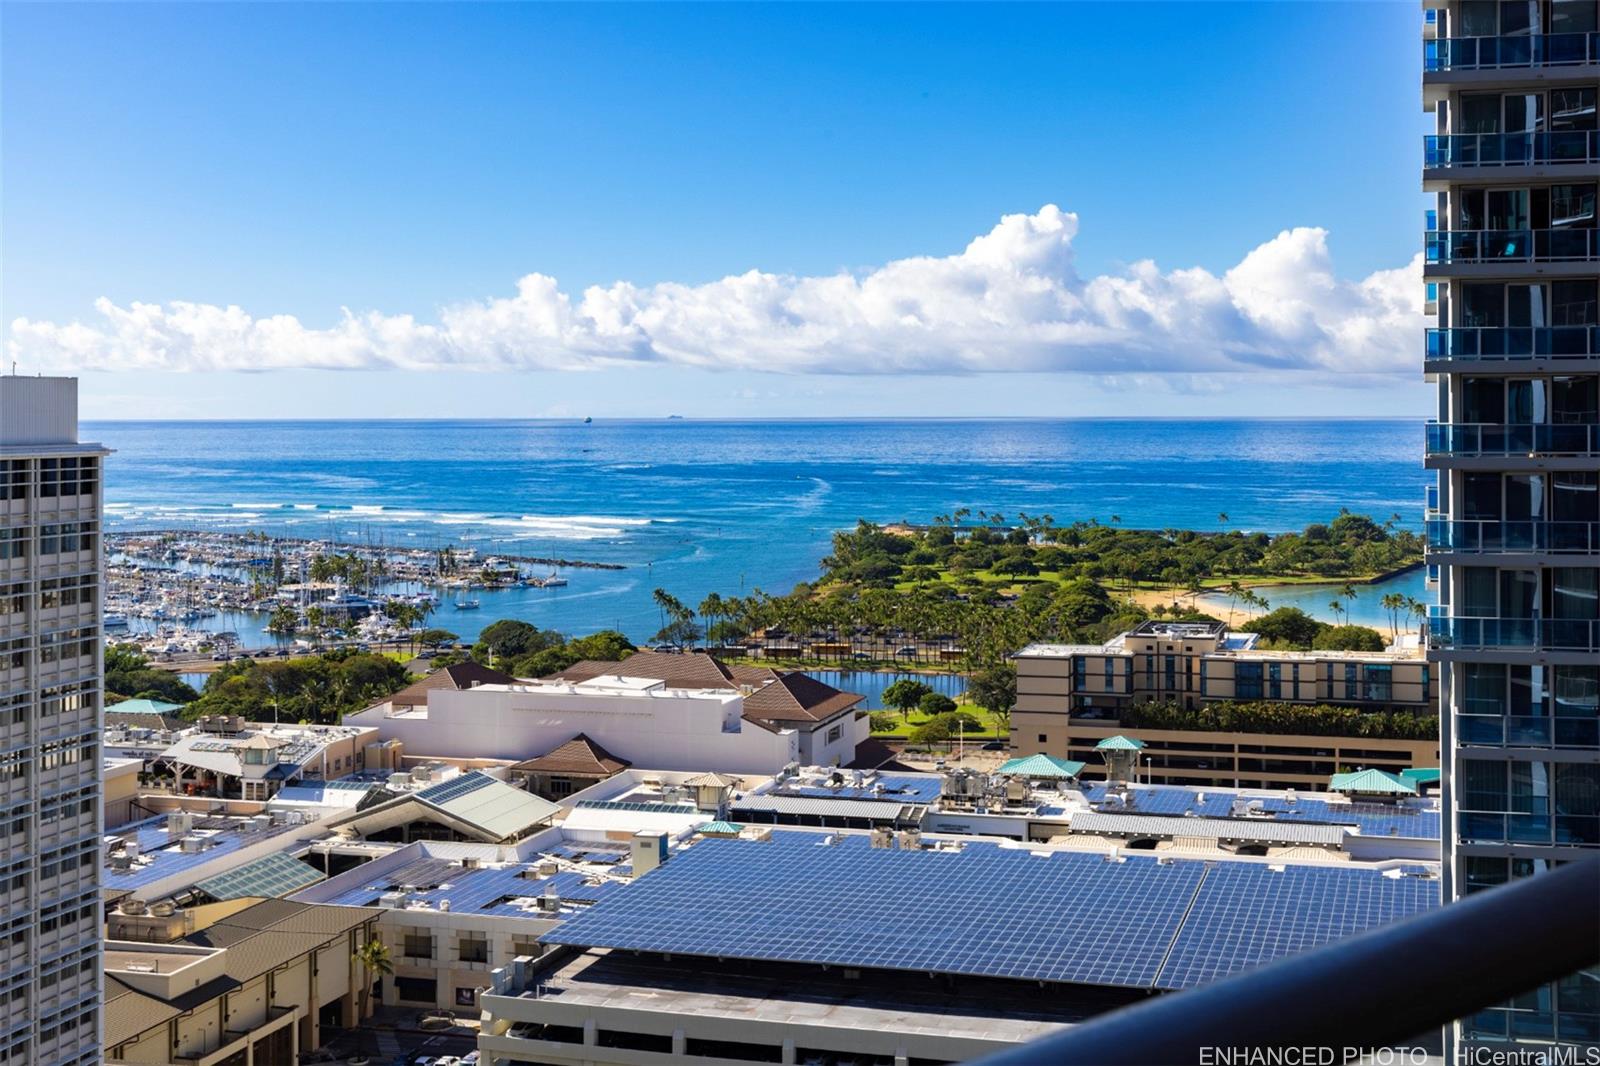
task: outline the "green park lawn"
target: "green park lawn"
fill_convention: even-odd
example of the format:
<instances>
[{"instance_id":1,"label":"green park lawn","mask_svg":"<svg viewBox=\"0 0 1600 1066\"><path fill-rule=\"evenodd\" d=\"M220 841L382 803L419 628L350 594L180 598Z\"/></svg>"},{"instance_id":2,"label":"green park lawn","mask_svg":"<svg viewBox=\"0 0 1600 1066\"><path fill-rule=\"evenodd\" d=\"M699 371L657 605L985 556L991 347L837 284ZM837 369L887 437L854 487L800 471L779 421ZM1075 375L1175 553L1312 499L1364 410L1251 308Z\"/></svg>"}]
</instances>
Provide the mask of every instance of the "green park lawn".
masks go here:
<instances>
[{"instance_id":1,"label":"green park lawn","mask_svg":"<svg viewBox=\"0 0 1600 1066\"><path fill-rule=\"evenodd\" d=\"M982 740L1005 739L1009 730L997 716L970 703L959 703L956 710L972 715L984 723L984 728L979 731L965 732L964 737L969 740ZM874 729L871 736L888 739L905 739L912 729L929 721L928 717L914 711L907 717L903 717L897 712L889 710L871 712L875 715L884 714L892 716L896 721L894 728L881 731Z\"/></svg>"}]
</instances>

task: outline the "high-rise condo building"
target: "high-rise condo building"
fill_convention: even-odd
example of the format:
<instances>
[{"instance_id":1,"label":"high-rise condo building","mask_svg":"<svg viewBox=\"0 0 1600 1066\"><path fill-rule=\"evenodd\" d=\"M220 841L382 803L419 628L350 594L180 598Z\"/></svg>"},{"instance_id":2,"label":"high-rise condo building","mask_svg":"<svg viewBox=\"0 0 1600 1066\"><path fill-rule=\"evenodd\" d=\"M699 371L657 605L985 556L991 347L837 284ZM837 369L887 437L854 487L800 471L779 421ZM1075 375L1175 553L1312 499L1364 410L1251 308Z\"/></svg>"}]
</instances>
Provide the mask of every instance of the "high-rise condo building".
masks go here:
<instances>
[{"instance_id":1,"label":"high-rise condo building","mask_svg":"<svg viewBox=\"0 0 1600 1066\"><path fill-rule=\"evenodd\" d=\"M0 376L0 1064L92 1064L100 1061L100 751L102 652L100 647L102 475L103 447L78 441L76 379Z\"/></svg>"},{"instance_id":2,"label":"high-rise condo building","mask_svg":"<svg viewBox=\"0 0 1600 1066\"><path fill-rule=\"evenodd\" d=\"M1437 385L1436 421L1426 428L1426 466L1439 474L1428 520L1429 562L1437 568L1438 605L1430 621L1429 656L1439 666L1445 801L1444 872L1447 900L1539 873L1600 847L1600 411L1600 331L1596 207L1600 162L1595 103L1600 79L1600 24L1595 0L1452 0L1424 13L1423 101L1437 131L1425 139L1423 188L1437 200L1427 219L1425 274L1437 327L1427 330L1425 371ZM1600 1042L1600 972L1570 976L1458 1022L1455 1037L1463 1044L1591 1045Z\"/></svg>"}]
</instances>

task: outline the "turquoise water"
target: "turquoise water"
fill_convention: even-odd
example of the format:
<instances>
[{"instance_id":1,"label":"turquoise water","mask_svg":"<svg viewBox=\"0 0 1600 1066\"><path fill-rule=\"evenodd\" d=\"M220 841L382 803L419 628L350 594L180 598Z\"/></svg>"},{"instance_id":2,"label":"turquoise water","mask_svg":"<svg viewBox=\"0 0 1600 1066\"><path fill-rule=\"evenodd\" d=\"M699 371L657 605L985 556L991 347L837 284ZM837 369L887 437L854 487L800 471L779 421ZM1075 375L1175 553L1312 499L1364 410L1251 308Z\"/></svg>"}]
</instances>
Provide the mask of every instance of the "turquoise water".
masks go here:
<instances>
[{"instance_id":1,"label":"turquoise water","mask_svg":"<svg viewBox=\"0 0 1600 1066\"><path fill-rule=\"evenodd\" d=\"M116 449L107 464L107 525L114 529L188 528L246 530L417 547L471 545L483 551L613 562L623 571L566 569L567 588L475 591L483 609L459 613L446 604L431 620L470 638L496 617L516 617L577 635L616 626L636 639L648 638L659 625L650 592L660 586L694 605L707 593L783 592L814 577L832 533L864 517L878 521L919 520L960 509L1052 515L1058 522L1118 516L1125 527L1218 529L1223 511L1229 528L1279 531L1330 519L1341 506L1418 526L1426 478L1420 462L1422 421L1334 420L1132 420L596 421L534 421L86 422L82 435ZM248 615L213 620L212 627L253 630Z\"/></svg>"}]
</instances>

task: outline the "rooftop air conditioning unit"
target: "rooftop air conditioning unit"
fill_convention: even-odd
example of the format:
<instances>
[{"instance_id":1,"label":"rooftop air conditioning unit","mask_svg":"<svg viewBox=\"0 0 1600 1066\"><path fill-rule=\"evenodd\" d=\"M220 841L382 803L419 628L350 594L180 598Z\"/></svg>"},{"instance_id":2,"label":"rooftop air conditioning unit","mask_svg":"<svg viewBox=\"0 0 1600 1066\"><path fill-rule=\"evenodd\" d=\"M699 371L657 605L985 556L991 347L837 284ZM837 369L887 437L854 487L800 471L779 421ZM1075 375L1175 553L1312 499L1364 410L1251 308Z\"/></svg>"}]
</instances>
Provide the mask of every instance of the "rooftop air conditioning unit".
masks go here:
<instances>
[{"instance_id":1,"label":"rooftop air conditioning unit","mask_svg":"<svg viewBox=\"0 0 1600 1066\"><path fill-rule=\"evenodd\" d=\"M180 845L182 852L191 854L200 852L206 849L206 839L195 835L187 835L182 838Z\"/></svg>"},{"instance_id":2,"label":"rooftop air conditioning unit","mask_svg":"<svg viewBox=\"0 0 1600 1066\"><path fill-rule=\"evenodd\" d=\"M167 818L167 829L169 836L181 836L193 828L193 815L185 811L170 812Z\"/></svg>"},{"instance_id":3,"label":"rooftop air conditioning unit","mask_svg":"<svg viewBox=\"0 0 1600 1066\"><path fill-rule=\"evenodd\" d=\"M559 911L561 898L557 893L547 893L538 897L538 908L541 912L552 913Z\"/></svg>"},{"instance_id":4,"label":"rooftop air conditioning unit","mask_svg":"<svg viewBox=\"0 0 1600 1066\"><path fill-rule=\"evenodd\" d=\"M139 858L141 849L137 840L129 840L124 843L123 852L130 861L135 860Z\"/></svg>"},{"instance_id":5,"label":"rooftop air conditioning unit","mask_svg":"<svg viewBox=\"0 0 1600 1066\"><path fill-rule=\"evenodd\" d=\"M170 917L174 915L176 911L176 905L170 900L164 900L155 903L150 906L150 914L157 917Z\"/></svg>"},{"instance_id":6,"label":"rooftop air conditioning unit","mask_svg":"<svg viewBox=\"0 0 1600 1066\"><path fill-rule=\"evenodd\" d=\"M537 868L537 873L540 878L546 878L554 876L559 872L560 867L556 862L550 861L540 862Z\"/></svg>"},{"instance_id":7,"label":"rooftop air conditioning unit","mask_svg":"<svg viewBox=\"0 0 1600 1066\"><path fill-rule=\"evenodd\" d=\"M125 870L130 869L132 864L130 856L125 853L117 853L110 856L110 864L113 870Z\"/></svg>"},{"instance_id":8,"label":"rooftop air conditioning unit","mask_svg":"<svg viewBox=\"0 0 1600 1066\"><path fill-rule=\"evenodd\" d=\"M133 916L143 916L147 911L147 903L142 899L131 897L123 900L120 906L121 914Z\"/></svg>"},{"instance_id":9,"label":"rooftop air conditioning unit","mask_svg":"<svg viewBox=\"0 0 1600 1066\"><path fill-rule=\"evenodd\" d=\"M447 898L441 898L438 902L438 907L439 911L448 913L451 908L451 901Z\"/></svg>"},{"instance_id":10,"label":"rooftop air conditioning unit","mask_svg":"<svg viewBox=\"0 0 1600 1066\"><path fill-rule=\"evenodd\" d=\"M383 907L397 909L404 908L406 901L406 894L402 892L385 892L379 896L379 905Z\"/></svg>"}]
</instances>

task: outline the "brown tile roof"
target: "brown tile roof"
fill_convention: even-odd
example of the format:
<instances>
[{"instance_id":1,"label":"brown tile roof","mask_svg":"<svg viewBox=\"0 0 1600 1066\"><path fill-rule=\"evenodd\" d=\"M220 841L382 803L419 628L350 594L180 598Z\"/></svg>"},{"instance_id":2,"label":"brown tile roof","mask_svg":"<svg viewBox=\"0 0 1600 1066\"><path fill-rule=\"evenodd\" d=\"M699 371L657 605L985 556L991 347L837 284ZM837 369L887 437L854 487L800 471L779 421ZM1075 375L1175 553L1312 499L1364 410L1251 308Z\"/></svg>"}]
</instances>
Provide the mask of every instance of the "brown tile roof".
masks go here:
<instances>
[{"instance_id":1,"label":"brown tile roof","mask_svg":"<svg viewBox=\"0 0 1600 1066\"><path fill-rule=\"evenodd\" d=\"M576 683L602 676L618 676L662 681L673 688L697 688L737 690L740 686L732 670L711 655L690 653L681 654L640 651L620 661L584 660L550 676L550 680L562 680Z\"/></svg>"},{"instance_id":2,"label":"brown tile roof","mask_svg":"<svg viewBox=\"0 0 1600 1066\"><path fill-rule=\"evenodd\" d=\"M917 768L899 761L898 752L880 740L870 738L857 744L855 758L845 766L850 769L874 769L892 771L916 771Z\"/></svg>"},{"instance_id":3,"label":"brown tile roof","mask_svg":"<svg viewBox=\"0 0 1600 1066\"><path fill-rule=\"evenodd\" d=\"M383 701L399 706L419 707L426 705L429 691L437 690L461 690L484 684L509 684L515 681L515 677L471 661L466 661L441 668L432 672Z\"/></svg>"},{"instance_id":4,"label":"brown tile roof","mask_svg":"<svg viewBox=\"0 0 1600 1066\"><path fill-rule=\"evenodd\" d=\"M782 676L783 672L764 666L730 665L726 667L734 680L740 683L758 686L777 679Z\"/></svg>"},{"instance_id":5,"label":"brown tile roof","mask_svg":"<svg viewBox=\"0 0 1600 1066\"><path fill-rule=\"evenodd\" d=\"M615 757L582 732L541 756L515 764L510 769L520 771L597 776L610 776L632 765L629 761Z\"/></svg>"},{"instance_id":6,"label":"brown tile roof","mask_svg":"<svg viewBox=\"0 0 1600 1066\"><path fill-rule=\"evenodd\" d=\"M743 712L745 718L769 721L823 722L850 710L865 698L861 695L844 692L802 673L785 673L745 698Z\"/></svg>"}]
</instances>

